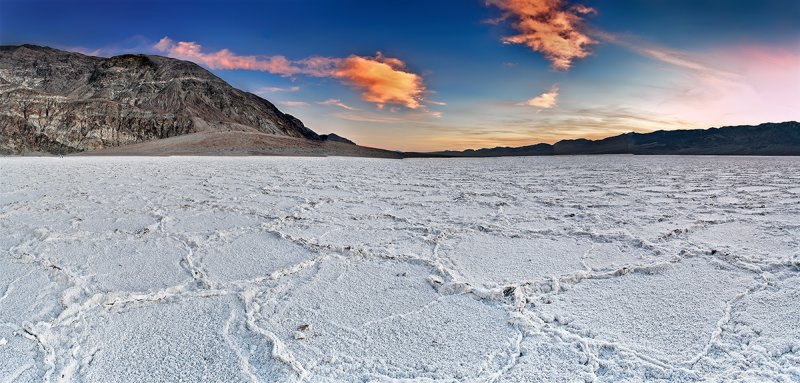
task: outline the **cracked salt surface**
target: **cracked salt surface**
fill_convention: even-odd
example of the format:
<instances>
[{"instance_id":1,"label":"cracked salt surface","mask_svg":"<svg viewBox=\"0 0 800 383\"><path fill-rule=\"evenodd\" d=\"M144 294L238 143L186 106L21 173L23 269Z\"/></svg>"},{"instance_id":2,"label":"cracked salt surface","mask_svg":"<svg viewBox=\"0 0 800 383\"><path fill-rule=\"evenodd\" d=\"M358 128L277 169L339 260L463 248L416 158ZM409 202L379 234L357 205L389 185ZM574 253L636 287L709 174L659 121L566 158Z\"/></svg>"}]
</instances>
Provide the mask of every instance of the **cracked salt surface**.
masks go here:
<instances>
[{"instance_id":1,"label":"cracked salt surface","mask_svg":"<svg viewBox=\"0 0 800 383\"><path fill-rule=\"evenodd\" d=\"M570 382L579 381L800 381L800 158L673 157L600 156L594 157L390 160L323 158L1 158L0 170L0 382L310 381Z\"/></svg>"}]
</instances>

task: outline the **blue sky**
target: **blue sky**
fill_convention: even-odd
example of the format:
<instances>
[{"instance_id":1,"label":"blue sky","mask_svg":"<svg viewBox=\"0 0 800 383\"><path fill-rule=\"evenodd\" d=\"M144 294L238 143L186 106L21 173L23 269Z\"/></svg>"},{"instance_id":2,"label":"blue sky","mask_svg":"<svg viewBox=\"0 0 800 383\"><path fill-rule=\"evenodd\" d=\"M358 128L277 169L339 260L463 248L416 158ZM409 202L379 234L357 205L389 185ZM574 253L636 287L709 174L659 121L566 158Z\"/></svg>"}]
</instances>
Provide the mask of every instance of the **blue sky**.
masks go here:
<instances>
[{"instance_id":1,"label":"blue sky","mask_svg":"<svg viewBox=\"0 0 800 383\"><path fill-rule=\"evenodd\" d=\"M408 150L426 150L530 144L579 137L597 138L625 132L755 123L800 119L800 1L625 0L572 2L563 0L341 1L75 1L3 0L0 4L0 41L4 44L33 43L106 56L130 52L160 54L196 61L238 88L258 93L320 133L336 132L365 145ZM323 66L308 63L309 58L327 58ZM278 57L287 59L289 69L276 67ZM502 41L508 36L521 36L515 41Z\"/></svg>"}]
</instances>

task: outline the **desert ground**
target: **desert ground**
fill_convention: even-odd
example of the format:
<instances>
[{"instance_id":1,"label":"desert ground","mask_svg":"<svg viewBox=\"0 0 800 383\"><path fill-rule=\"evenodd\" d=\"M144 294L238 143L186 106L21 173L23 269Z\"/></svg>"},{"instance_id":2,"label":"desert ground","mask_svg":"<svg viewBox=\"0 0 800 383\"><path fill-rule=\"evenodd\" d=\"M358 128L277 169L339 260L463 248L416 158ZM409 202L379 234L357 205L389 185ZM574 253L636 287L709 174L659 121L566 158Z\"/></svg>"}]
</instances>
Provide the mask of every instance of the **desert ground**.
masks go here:
<instances>
[{"instance_id":1,"label":"desert ground","mask_svg":"<svg viewBox=\"0 0 800 383\"><path fill-rule=\"evenodd\" d=\"M800 158L580 156L566 157L467 159L390 159L282 157L128 157L0 158L0 382L157 382L166 381L257 382L421 381L432 382L800 381Z\"/></svg>"},{"instance_id":2,"label":"desert ground","mask_svg":"<svg viewBox=\"0 0 800 383\"><path fill-rule=\"evenodd\" d=\"M257 155L313 157L336 156L345 156L383 158L402 158L404 153L337 142L326 142L254 132L229 131L227 132L201 132L139 143L84 152L75 153L74 156L253 156Z\"/></svg>"}]
</instances>

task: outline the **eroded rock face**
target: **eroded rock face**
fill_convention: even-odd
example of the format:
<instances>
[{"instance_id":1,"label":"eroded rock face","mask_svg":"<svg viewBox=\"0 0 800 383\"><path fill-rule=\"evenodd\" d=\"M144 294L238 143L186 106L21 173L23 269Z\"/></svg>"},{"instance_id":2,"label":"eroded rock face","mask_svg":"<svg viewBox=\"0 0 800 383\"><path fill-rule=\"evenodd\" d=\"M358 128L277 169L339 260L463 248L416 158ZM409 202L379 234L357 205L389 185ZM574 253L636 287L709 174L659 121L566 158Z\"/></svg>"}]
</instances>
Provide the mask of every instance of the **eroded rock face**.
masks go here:
<instances>
[{"instance_id":1,"label":"eroded rock face","mask_svg":"<svg viewBox=\"0 0 800 383\"><path fill-rule=\"evenodd\" d=\"M9 154L39 151L54 153L66 153L112 147L203 131L226 131L231 130L261 132L285 136L319 139L318 135L292 116L282 113L271 103L253 94L238 90L194 63L152 55L124 55L107 58L94 57L37 46L0 46L0 153Z\"/></svg>"}]
</instances>

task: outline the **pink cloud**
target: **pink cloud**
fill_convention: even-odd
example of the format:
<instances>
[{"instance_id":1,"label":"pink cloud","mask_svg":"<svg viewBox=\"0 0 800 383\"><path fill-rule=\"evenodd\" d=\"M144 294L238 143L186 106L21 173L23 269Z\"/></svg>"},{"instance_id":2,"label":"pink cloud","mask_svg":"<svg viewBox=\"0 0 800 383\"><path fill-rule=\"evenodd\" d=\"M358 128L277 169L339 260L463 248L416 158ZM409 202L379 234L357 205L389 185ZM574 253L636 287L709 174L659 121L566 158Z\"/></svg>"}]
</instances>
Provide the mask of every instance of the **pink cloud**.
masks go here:
<instances>
[{"instance_id":1,"label":"pink cloud","mask_svg":"<svg viewBox=\"0 0 800 383\"><path fill-rule=\"evenodd\" d=\"M597 14L597 11L593 8L578 4L571 7L571 9L577 13L584 14Z\"/></svg>"},{"instance_id":2,"label":"pink cloud","mask_svg":"<svg viewBox=\"0 0 800 383\"><path fill-rule=\"evenodd\" d=\"M659 111L680 117L696 126L710 126L750 124L796 120L800 115L800 53L788 47L747 45L722 47L701 52L685 52L656 47L652 49L666 55L649 56L672 66L672 70L663 72L652 81L660 79L666 84L657 97Z\"/></svg>"},{"instance_id":3,"label":"pink cloud","mask_svg":"<svg viewBox=\"0 0 800 383\"><path fill-rule=\"evenodd\" d=\"M293 61L281 55L270 56L238 55L225 48L216 52L204 52L200 44L193 42L174 41L165 36L152 48L171 57L192 61L213 69L241 69L267 72L284 76L304 75L315 77L329 77L337 79L361 92L361 98L366 101L375 103L380 107L387 104L401 105L411 109L421 108L426 89L421 76L407 70L404 62L400 59L387 57L379 53L374 57L352 55L346 58L314 57Z\"/></svg>"},{"instance_id":4,"label":"pink cloud","mask_svg":"<svg viewBox=\"0 0 800 383\"><path fill-rule=\"evenodd\" d=\"M212 53L208 53L202 52L202 46L194 42L173 41L167 37L163 37L154 47L156 50L166 53L171 57L192 61L206 66L213 69L240 69L262 71L288 76L302 72L302 68L295 66L287 59L283 56L242 56L236 55L227 49L223 49Z\"/></svg>"},{"instance_id":5,"label":"pink cloud","mask_svg":"<svg viewBox=\"0 0 800 383\"><path fill-rule=\"evenodd\" d=\"M328 100L317 102L317 104L331 106L337 106L344 109L349 110L357 110L357 109L347 105L342 102L338 99L328 99Z\"/></svg>"},{"instance_id":6,"label":"pink cloud","mask_svg":"<svg viewBox=\"0 0 800 383\"><path fill-rule=\"evenodd\" d=\"M282 103L287 106L294 107L306 106L309 105L305 102L301 101L286 101Z\"/></svg>"},{"instance_id":7,"label":"pink cloud","mask_svg":"<svg viewBox=\"0 0 800 383\"><path fill-rule=\"evenodd\" d=\"M721 69L727 72L734 73L736 77L726 82L719 81L713 82L707 78L695 86L705 85L713 90L706 93L706 114L716 114L728 122L745 121L752 122L796 120L800 115L800 53L793 48L772 46L747 45L714 50L703 55L707 61L717 63Z\"/></svg>"}]
</instances>

